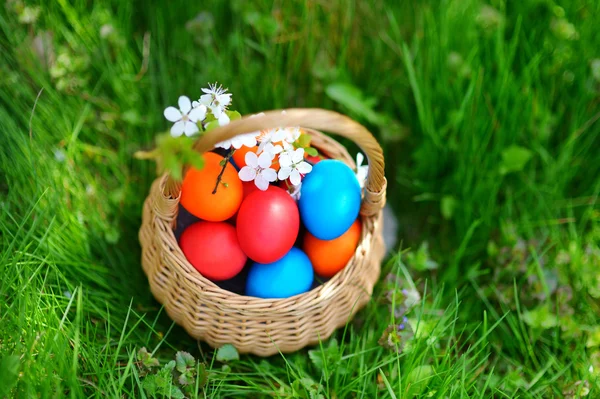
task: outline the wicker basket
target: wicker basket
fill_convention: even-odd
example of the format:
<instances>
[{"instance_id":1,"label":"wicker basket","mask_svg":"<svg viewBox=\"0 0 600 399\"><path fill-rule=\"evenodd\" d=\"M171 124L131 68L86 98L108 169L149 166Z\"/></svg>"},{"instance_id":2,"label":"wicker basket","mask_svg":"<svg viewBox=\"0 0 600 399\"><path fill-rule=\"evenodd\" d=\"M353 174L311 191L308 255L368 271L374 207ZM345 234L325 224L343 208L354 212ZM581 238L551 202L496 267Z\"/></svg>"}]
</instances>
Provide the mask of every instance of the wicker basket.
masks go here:
<instances>
[{"instance_id":1,"label":"wicker basket","mask_svg":"<svg viewBox=\"0 0 600 399\"><path fill-rule=\"evenodd\" d=\"M195 145L196 150L203 152L211 150L215 144L239 134L282 126L300 126L312 136L312 145L329 157L339 159L354 168L354 161L342 145L316 130L327 131L354 140L366 155L369 162L369 173L361 207L362 235L354 256L346 267L325 283L306 293L283 299L263 299L239 295L222 289L201 275L186 259L176 240L173 230L177 217L181 186L166 175L156 179L144 204L142 225L139 234L142 250L142 266L149 280L152 293L165 308L170 317L193 337L202 340L215 347L228 343L232 344L242 353L251 353L262 356L295 351L329 337L335 329L344 325L369 301L373 287L380 274L380 264L385 253L382 232L382 210L385 200L386 183L382 150L375 139L363 126L340 114L322 109L289 109L285 111L267 111L264 116L239 120L214 130L200 138Z\"/></svg>"}]
</instances>

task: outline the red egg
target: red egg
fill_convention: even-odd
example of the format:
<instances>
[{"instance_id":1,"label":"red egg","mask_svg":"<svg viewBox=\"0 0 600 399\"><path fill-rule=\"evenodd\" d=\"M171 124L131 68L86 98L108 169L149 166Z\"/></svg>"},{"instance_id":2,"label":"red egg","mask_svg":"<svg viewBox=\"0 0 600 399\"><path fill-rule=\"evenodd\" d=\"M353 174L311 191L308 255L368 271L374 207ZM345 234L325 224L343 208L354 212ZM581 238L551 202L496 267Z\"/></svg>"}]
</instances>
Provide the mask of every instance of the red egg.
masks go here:
<instances>
[{"instance_id":1,"label":"red egg","mask_svg":"<svg viewBox=\"0 0 600 399\"><path fill-rule=\"evenodd\" d=\"M248 181L250 182L242 182L243 188L243 199L244 199L251 193L257 190L258 190L258 188L253 181ZM228 221L234 225L237 225L237 220L239 213L239 209L234 216L230 219Z\"/></svg>"},{"instance_id":2,"label":"red egg","mask_svg":"<svg viewBox=\"0 0 600 399\"><path fill-rule=\"evenodd\" d=\"M328 157L322 154L316 156L308 155L306 152L304 158L308 163L314 165L321 161L321 160L328 159L330 159Z\"/></svg>"},{"instance_id":3,"label":"red egg","mask_svg":"<svg viewBox=\"0 0 600 399\"><path fill-rule=\"evenodd\" d=\"M245 199L248 195L257 190L259 189L253 181L248 181L250 182L242 182L243 190L243 199Z\"/></svg>"},{"instance_id":4,"label":"red egg","mask_svg":"<svg viewBox=\"0 0 600 399\"><path fill-rule=\"evenodd\" d=\"M266 191L257 190L248 195L240 207L237 219L237 236L242 249L248 257L257 262L265 264L274 262L282 258L293 246L298 234L300 222L299 213L296 203L286 191L271 185Z\"/></svg>"},{"instance_id":5,"label":"red egg","mask_svg":"<svg viewBox=\"0 0 600 399\"><path fill-rule=\"evenodd\" d=\"M202 221L194 224L187 228L182 234L180 238L180 246L184 254L188 260L204 277L216 281L226 280L231 278L238 274L243 268L247 260L247 256L242 250L238 241L235 227L224 222L206 222Z\"/></svg>"}]
</instances>

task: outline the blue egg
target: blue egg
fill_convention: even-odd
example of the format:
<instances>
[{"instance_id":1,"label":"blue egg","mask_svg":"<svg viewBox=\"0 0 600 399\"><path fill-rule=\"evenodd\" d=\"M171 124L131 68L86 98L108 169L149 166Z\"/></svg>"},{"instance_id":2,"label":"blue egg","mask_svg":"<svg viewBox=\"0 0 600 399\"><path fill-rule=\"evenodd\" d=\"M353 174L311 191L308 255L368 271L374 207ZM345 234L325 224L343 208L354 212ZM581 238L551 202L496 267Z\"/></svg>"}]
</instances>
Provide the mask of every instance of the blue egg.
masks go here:
<instances>
[{"instance_id":1,"label":"blue egg","mask_svg":"<svg viewBox=\"0 0 600 399\"><path fill-rule=\"evenodd\" d=\"M246 289L246 295L262 298L285 298L306 292L311 288L313 281L314 274L311 262L306 254L300 249L293 247L284 257L277 261L269 264L264 264L256 263L252 264L247 278Z\"/></svg>"},{"instance_id":2,"label":"blue egg","mask_svg":"<svg viewBox=\"0 0 600 399\"><path fill-rule=\"evenodd\" d=\"M357 218L359 213L361 202L361 190L357 179L351 168L339 160L323 160L316 164L311 171L304 177L301 188L300 199L298 203L301 219L310 233L317 238L323 240L331 240L337 238L347 231Z\"/></svg>"}]
</instances>

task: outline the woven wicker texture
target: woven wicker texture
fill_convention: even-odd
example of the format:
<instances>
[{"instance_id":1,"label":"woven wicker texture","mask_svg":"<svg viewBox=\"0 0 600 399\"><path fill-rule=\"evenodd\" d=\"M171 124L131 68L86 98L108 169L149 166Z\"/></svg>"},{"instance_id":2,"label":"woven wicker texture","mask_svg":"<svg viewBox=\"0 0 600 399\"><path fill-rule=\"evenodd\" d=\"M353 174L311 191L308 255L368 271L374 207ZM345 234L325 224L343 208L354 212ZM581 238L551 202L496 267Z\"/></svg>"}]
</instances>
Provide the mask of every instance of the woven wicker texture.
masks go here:
<instances>
[{"instance_id":1,"label":"woven wicker texture","mask_svg":"<svg viewBox=\"0 0 600 399\"><path fill-rule=\"evenodd\" d=\"M194 147L203 153L213 148L215 144L240 134L283 126L300 126L312 136L312 145L331 158L339 159L355 168L354 162L344 147L318 130L339 134L356 142L369 160L369 172L361 210L363 226L362 235L354 256L345 268L325 283L306 293L283 299L263 299L239 295L220 288L205 278L187 261L176 240L173 230L177 217L181 185L165 175L155 180L144 204L142 225L139 234L142 250L142 266L149 280L151 291L158 301L164 305L169 316L192 336L216 348L228 343L232 344L242 353L251 353L261 356L269 356L279 352L289 353L327 338L339 327L344 325L369 301L374 285L380 275L380 264L385 252L382 233L382 211L385 201L386 184L382 151L376 140L363 126L338 113L319 109L290 109L283 113L279 111L270 111L259 117L245 118L216 129L203 136Z\"/></svg>"}]
</instances>

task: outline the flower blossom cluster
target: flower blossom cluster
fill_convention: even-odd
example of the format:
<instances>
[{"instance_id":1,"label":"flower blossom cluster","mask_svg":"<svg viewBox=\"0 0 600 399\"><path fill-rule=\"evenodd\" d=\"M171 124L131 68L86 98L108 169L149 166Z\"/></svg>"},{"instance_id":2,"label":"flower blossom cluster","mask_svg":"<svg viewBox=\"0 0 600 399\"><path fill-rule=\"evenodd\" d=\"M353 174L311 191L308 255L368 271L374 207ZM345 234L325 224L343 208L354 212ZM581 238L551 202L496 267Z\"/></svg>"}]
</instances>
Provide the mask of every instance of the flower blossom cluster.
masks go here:
<instances>
[{"instance_id":1,"label":"flower blossom cluster","mask_svg":"<svg viewBox=\"0 0 600 399\"><path fill-rule=\"evenodd\" d=\"M178 102L179 109L172 106L167 107L164 111L164 115L167 120L174 123L170 130L171 135L176 138L184 134L187 136L192 136L200 131L198 124L202 124L210 114L217 120L220 126L228 124L230 120L226 110L231 103L231 93L227 93L228 90L216 84L209 84L209 88L202 88L203 95L196 101L191 102L188 96L180 96Z\"/></svg>"},{"instance_id":2,"label":"flower blossom cluster","mask_svg":"<svg viewBox=\"0 0 600 399\"><path fill-rule=\"evenodd\" d=\"M304 148L295 148L294 144L300 137L300 128L295 128L277 128L243 135L236 137L250 141L253 137L252 148L258 144L257 152L248 151L245 156L246 165L240 169L239 176L242 181L253 181L258 188L264 191L268 189L269 184L278 180L288 182L289 192L294 198L299 199L302 177L312 171L312 166L304 160ZM280 170L275 171L278 165Z\"/></svg>"}]
</instances>

